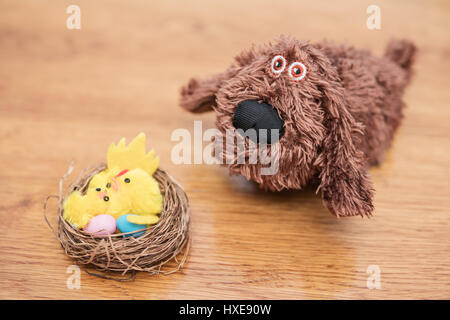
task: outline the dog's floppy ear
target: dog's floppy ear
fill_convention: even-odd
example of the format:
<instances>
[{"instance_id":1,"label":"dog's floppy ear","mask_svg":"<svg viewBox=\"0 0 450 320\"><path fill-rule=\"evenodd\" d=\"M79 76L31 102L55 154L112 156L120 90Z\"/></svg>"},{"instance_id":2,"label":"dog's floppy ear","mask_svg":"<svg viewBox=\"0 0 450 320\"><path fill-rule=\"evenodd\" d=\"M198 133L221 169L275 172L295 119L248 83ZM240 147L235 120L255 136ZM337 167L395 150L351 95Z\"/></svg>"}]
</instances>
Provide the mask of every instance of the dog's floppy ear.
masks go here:
<instances>
[{"instance_id":1,"label":"dog's floppy ear","mask_svg":"<svg viewBox=\"0 0 450 320\"><path fill-rule=\"evenodd\" d=\"M320 184L318 190L322 191L322 198L325 206L336 216L371 216L373 210L372 199L373 189L368 174L363 152L357 149L357 143L363 132L362 124L357 123L347 108L344 90L337 75L321 83L321 88L323 93L324 123L327 133L323 142L322 149L316 163L320 170Z\"/></svg>"},{"instance_id":2,"label":"dog's floppy ear","mask_svg":"<svg viewBox=\"0 0 450 320\"><path fill-rule=\"evenodd\" d=\"M188 84L181 89L181 95L180 106L189 111L195 113L199 113L212 110L216 105L216 94L224 82L236 76L241 69L252 62L256 57L256 49L253 45L251 49L243 51L234 58L234 63L226 70L207 79L199 80L194 78L190 80Z\"/></svg>"},{"instance_id":3,"label":"dog's floppy ear","mask_svg":"<svg viewBox=\"0 0 450 320\"><path fill-rule=\"evenodd\" d=\"M209 111L216 105L216 94L223 82L234 76L237 71L236 67L233 66L223 72L215 75L207 79L200 80L198 79L192 78L186 86L182 87L181 94L180 106L189 111L195 113L199 113Z\"/></svg>"}]
</instances>

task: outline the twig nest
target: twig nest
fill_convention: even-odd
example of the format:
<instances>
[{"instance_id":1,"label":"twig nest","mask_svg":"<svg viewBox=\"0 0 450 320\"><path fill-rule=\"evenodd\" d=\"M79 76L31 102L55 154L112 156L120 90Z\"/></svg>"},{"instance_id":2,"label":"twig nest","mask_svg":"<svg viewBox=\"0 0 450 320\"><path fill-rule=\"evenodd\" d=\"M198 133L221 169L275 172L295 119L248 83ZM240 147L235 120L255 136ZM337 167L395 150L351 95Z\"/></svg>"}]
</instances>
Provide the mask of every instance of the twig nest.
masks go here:
<instances>
[{"instance_id":1,"label":"twig nest","mask_svg":"<svg viewBox=\"0 0 450 320\"><path fill-rule=\"evenodd\" d=\"M154 274L162 273L167 274L178 270L182 267L188 253L189 233L189 204L188 199L182 187L165 171L158 169L153 175L159 184L160 190L163 197L163 208L158 223L148 227L144 230L143 234L136 238L131 236L126 237L121 233L104 236L95 236L72 225L63 218L63 203L65 198L60 195L59 200L59 211L57 236L67 255L75 260L79 264L94 266L97 270L109 272L120 272L124 274L135 271L145 271ZM70 188L66 197L75 190L85 192L91 178L106 168L104 163L80 176ZM178 255L184 251L182 258L178 259ZM170 268L162 268L170 262Z\"/></svg>"}]
</instances>

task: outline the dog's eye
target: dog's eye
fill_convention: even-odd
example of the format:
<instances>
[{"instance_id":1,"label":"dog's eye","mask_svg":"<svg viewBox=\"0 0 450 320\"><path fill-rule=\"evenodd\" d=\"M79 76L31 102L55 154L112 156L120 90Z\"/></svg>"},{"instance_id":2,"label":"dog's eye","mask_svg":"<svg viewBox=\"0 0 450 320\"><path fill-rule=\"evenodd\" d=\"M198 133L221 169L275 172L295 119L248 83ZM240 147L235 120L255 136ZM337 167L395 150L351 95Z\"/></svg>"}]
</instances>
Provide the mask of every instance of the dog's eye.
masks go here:
<instances>
[{"instance_id":1,"label":"dog's eye","mask_svg":"<svg viewBox=\"0 0 450 320\"><path fill-rule=\"evenodd\" d=\"M285 58L279 54L272 59L270 69L273 74L278 75L282 72L283 72L285 68L287 63Z\"/></svg>"},{"instance_id":2,"label":"dog's eye","mask_svg":"<svg viewBox=\"0 0 450 320\"><path fill-rule=\"evenodd\" d=\"M299 62L293 62L289 67L289 68L288 72L290 76L294 81L298 81L303 80L306 76L307 72L307 68L306 67L303 63Z\"/></svg>"}]
</instances>

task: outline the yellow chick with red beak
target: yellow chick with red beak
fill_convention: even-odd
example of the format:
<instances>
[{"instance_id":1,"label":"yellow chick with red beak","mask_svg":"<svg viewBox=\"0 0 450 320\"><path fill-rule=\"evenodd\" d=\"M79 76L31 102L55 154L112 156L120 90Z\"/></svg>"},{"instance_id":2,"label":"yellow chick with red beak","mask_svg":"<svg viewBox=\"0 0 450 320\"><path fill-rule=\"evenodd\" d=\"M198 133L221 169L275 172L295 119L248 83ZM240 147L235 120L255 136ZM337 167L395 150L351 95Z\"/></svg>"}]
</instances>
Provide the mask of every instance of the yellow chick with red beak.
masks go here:
<instances>
[{"instance_id":1,"label":"yellow chick with red beak","mask_svg":"<svg viewBox=\"0 0 450 320\"><path fill-rule=\"evenodd\" d=\"M112 215L116 219L123 215L130 214L126 219L131 223L143 225L156 224L160 218L156 215L162 211L163 201L158 183L152 176L159 164L159 158L154 156L154 151L146 152L146 139L145 134L141 133L131 142L127 146L124 137L116 146L113 142L108 149L107 158L107 168L101 172L92 177L85 194L75 190L63 203L63 217L69 222L79 228L84 228L93 217L102 214Z\"/></svg>"}]
</instances>

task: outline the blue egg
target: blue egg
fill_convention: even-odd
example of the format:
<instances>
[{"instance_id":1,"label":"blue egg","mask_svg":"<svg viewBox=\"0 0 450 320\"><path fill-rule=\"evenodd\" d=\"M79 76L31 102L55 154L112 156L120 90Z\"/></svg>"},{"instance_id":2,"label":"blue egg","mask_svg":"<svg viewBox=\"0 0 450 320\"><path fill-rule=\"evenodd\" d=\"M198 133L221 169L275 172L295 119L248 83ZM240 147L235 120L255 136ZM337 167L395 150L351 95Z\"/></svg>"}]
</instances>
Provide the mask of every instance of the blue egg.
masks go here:
<instances>
[{"instance_id":1,"label":"blue egg","mask_svg":"<svg viewBox=\"0 0 450 320\"><path fill-rule=\"evenodd\" d=\"M118 228L121 233L126 233L144 229L148 226L146 225L141 225L132 223L127 220L127 216L134 215L132 214L127 214L119 217L116 221L117 228ZM125 235L122 237L130 237L128 236L138 237L144 234L144 231L140 231L142 232L138 232L130 234Z\"/></svg>"}]
</instances>

